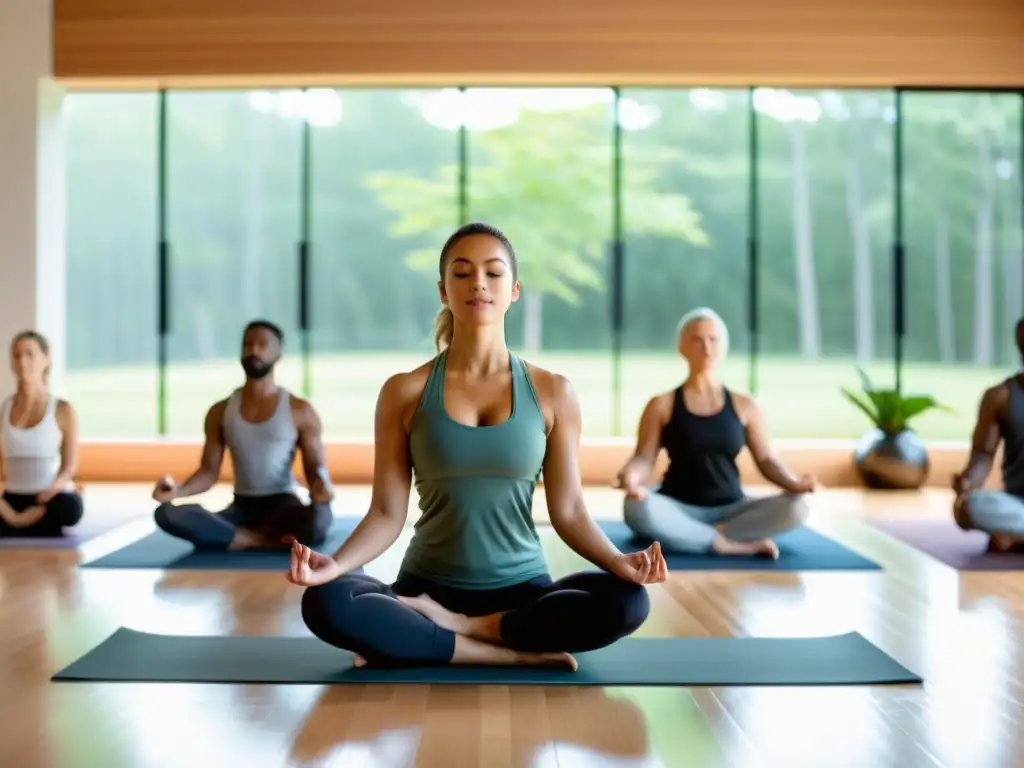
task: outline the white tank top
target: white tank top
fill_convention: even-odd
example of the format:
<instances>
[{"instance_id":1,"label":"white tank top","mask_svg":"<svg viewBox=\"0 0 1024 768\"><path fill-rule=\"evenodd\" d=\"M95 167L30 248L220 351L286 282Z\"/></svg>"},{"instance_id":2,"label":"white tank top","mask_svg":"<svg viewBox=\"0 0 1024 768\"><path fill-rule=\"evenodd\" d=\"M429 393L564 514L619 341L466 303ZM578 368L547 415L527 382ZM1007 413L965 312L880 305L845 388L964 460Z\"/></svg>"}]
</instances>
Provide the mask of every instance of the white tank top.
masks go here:
<instances>
[{"instance_id":1,"label":"white tank top","mask_svg":"<svg viewBox=\"0 0 1024 768\"><path fill-rule=\"evenodd\" d=\"M3 454L5 491L15 494L33 495L50 488L60 468L60 454L63 436L56 419L57 397L49 396L43 419L35 427L19 428L11 425L11 413L15 397L9 396L2 404L2 431L0 435L0 448Z\"/></svg>"}]
</instances>

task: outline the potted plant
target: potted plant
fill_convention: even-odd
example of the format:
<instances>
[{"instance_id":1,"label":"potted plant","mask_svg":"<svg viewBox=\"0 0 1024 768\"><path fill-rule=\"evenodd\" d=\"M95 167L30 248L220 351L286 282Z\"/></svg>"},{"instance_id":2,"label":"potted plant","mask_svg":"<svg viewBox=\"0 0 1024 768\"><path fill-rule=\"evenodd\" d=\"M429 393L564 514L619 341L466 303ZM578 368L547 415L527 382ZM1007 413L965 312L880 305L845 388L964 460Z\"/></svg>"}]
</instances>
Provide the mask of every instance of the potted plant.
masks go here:
<instances>
[{"instance_id":1,"label":"potted plant","mask_svg":"<svg viewBox=\"0 0 1024 768\"><path fill-rule=\"evenodd\" d=\"M931 410L953 411L928 395L906 395L897 389L882 389L875 387L866 373L858 367L863 392L855 392L843 387L842 391L846 398L867 415L874 427L858 441L854 454L854 462L864 483L872 489L916 489L922 486L928 475L930 464L925 442L907 425L912 419Z\"/></svg>"}]
</instances>

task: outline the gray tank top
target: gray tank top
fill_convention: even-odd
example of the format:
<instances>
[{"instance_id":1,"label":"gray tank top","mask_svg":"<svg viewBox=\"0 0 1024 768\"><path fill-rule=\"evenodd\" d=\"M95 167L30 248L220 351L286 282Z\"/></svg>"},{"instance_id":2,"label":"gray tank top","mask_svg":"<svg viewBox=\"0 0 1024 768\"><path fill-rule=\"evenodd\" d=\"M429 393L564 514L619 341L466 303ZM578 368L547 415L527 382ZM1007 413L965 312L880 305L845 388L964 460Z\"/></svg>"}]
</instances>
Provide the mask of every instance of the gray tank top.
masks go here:
<instances>
[{"instance_id":1,"label":"gray tank top","mask_svg":"<svg viewBox=\"0 0 1024 768\"><path fill-rule=\"evenodd\" d=\"M246 421L240 413L241 389L235 390L228 399L223 418L222 428L233 466L235 494L243 496L266 496L284 493L295 493L298 484L292 470L297 448L298 430L294 423L290 405L290 393L281 387L277 408L271 417L265 421L257 423Z\"/></svg>"},{"instance_id":2,"label":"gray tank top","mask_svg":"<svg viewBox=\"0 0 1024 768\"><path fill-rule=\"evenodd\" d=\"M1001 435L1004 440L1002 470L1004 487L1007 492L1015 496L1024 497L1024 391L1015 376L1009 380L1009 396L1008 413L1004 422L1000 424Z\"/></svg>"}]
</instances>

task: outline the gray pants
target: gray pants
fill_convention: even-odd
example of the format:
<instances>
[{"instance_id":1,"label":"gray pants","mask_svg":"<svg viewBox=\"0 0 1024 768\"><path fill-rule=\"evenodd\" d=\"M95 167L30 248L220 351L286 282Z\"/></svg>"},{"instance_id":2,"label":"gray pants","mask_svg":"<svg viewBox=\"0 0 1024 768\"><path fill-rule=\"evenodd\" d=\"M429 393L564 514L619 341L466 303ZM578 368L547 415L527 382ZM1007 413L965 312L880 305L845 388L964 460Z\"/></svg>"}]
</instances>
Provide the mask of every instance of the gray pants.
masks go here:
<instances>
[{"instance_id":1,"label":"gray pants","mask_svg":"<svg viewBox=\"0 0 1024 768\"><path fill-rule=\"evenodd\" d=\"M624 518L627 525L640 536L659 541L665 551L684 553L704 553L710 551L718 533L734 541L754 541L768 538L803 525L809 516L809 506L802 494L778 494L766 497L743 499L730 504L713 507L702 507L685 504L649 489L646 498L640 501L627 497L624 503ZM715 525L723 525L720 532Z\"/></svg>"},{"instance_id":2,"label":"gray pants","mask_svg":"<svg viewBox=\"0 0 1024 768\"><path fill-rule=\"evenodd\" d=\"M978 490L968 494L964 508L974 528L989 534L1005 534L1024 537L1024 499L999 490Z\"/></svg>"}]
</instances>

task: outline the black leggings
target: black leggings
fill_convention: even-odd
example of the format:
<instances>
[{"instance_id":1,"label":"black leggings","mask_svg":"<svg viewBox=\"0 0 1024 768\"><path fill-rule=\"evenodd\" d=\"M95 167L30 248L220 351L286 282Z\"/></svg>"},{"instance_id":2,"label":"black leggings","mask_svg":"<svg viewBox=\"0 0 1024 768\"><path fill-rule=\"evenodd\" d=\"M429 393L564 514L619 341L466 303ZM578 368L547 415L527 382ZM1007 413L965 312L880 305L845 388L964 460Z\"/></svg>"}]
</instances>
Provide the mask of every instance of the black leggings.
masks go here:
<instances>
[{"instance_id":1,"label":"black leggings","mask_svg":"<svg viewBox=\"0 0 1024 768\"><path fill-rule=\"evenodd\" d=\"M213 513L198 504L161 504L154 513L155 522L164 532L192 543L199 550L225 550L235 537L237 529L241 527L267 536L276 541L287 535L293 536L301 543L311 546L319 545L326 539L333 517L330 504L320 503L305 504L292 493L285 493L261 497L249 497L235 496L232 504L221 512Z\"/></svg>"},{"instance_id":2,"label":"black leggings","mask_svg":"<svg viewBox=\"0 0 1024 768\"><path fill-rule=\"evenodd\" d=\"M25 527L12 526L0 517L0 537L61 537L64 533L63 528L75 526L83 518L84 507L82 497L76 492L61 492L52 497L45 505L46 511L42 518L35 524ZM3 498L14 511L19 512L37 504L35 495L17 494L4 492Z\"/></svg>"},{"instance_id":3,"label":"black leggings","mask_svg":"<svg viewBox=\"0 0 1024 768\"><path fill-rule=\"evenodd\" d=\"M456 634L439 626L395 598L426 594L451 611L473 617L506 611L500 621L500 638L503 646L525 652L582 652L606 646L638 630L651 611L646 587L628 582L605 571L576 573L553 583L547 576L496 590L467 590L451 588L405 574L390 586L363 574L348 574L326 584L308 588L302 597L302 616L309 630L322 641L355 653L375 664L443 664L452 661Z\"/></svg>"}]
</instances>

